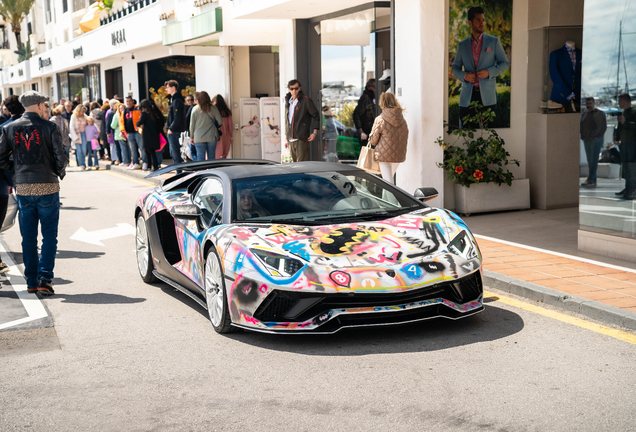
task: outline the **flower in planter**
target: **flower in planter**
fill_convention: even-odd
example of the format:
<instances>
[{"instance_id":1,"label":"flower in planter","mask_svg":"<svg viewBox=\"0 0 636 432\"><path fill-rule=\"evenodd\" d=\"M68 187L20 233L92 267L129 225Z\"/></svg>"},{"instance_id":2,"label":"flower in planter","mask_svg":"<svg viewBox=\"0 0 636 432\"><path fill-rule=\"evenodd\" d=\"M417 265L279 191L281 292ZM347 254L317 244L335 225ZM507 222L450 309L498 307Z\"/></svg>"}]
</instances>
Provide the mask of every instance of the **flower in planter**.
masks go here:
<instances>
[{"instance_id":1,"label":"flower in planter","mask_svg":"<svg viewBox=\"0 0 636 432\"><path fill-rule=\"evenodd\" d=\"M477 111L474 116L467 116L464 120L465 127L461 128L445 123L447 134L456 138L439 138L435 141L443 148L444 154L443 162L436 164L446 171L449 180L455 180L461 185L467 187L475 183L495 183L499 185L504 183L510 186L514 175L504 167L510 164L520 165L519 160L509 159L510 155L504 147L505 142L498 134L496 130L487 126L494 119L495 115L491 109L486 110L477 102L472 102L469 106ZM469 125L481 125L479 129Z\"/></svg>"}]
</instances>

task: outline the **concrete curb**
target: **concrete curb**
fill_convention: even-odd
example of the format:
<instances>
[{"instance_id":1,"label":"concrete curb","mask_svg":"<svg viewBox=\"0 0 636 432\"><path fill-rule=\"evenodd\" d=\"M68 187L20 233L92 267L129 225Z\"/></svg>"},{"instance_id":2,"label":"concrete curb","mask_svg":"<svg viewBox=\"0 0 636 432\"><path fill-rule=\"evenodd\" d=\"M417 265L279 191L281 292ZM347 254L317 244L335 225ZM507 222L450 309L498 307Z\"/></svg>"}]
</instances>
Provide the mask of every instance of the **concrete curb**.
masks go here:
<instances>
[{"instance_id":1,"label":"concrete curb","mask_svg":"<svg viewBox=\"0 0 636 432\"><path fill-rule=\"evenodd\" d=\"M483 273L484 285L541 303L581 314L597 320L631 329L636 331L636 313L589 299L569 294L556 290L493 272L485 269Z\"/></svg>"},{"instance_id":2,"label":"concrete curb","mask_svg":"<svg viewBox=\"0 0 636 432\"><path fill-rule=\"evenodd\" d=\"M162 183L164 179L160 176L149 178L144 178L150 173L139 170L130 170L120 165L114 165L107 161L99 161L99 165L100 169L104 170L108 170L139 179L158 185Z\"/></svg>"}]
</instances>

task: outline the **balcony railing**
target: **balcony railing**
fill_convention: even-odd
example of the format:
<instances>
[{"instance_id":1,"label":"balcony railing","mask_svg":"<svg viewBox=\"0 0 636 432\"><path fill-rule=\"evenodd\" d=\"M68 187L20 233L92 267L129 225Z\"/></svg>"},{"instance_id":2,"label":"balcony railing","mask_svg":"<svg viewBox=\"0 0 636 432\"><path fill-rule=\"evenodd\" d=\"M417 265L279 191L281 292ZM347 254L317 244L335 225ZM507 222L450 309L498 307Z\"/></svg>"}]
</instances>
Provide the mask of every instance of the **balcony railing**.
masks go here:
<instances>
[{"instance_id":1,"label":"balcony railing","mask_svg":"<svg viewBox=\"0 0 636 432\"><path fill-rule=\"evenodd\" d=\"M100 20L100 25L102 26L124 17L144 7L149 6L158 0L139 0L120 10L116 12L111 13L108 17Z\"/></svg>"}]
</instances>

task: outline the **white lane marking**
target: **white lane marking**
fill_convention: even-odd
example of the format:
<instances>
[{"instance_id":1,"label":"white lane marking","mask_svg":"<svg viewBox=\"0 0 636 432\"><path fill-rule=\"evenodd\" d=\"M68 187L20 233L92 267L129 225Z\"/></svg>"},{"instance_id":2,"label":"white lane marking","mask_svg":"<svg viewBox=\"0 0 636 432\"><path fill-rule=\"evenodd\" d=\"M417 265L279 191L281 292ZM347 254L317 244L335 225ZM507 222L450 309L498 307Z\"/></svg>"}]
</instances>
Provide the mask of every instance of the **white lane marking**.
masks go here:
<instances>
[{"instance_id":1,"label":"white lane marking","mask_svg":"<svg viewBox=\"0 0 636 432\"><path fill-rule=\"evenodd\" d=\"M42 303L35 293L28 293L26 281L24 277L20 272L18 267L9 255L8 250L4 243L0 238L0 254L4 263L11 269L5 274L11 286L16 293L28 315L28 317L23 318L6 323L0 325L0 329L4 329L28 322L47 317L48 314Z\"/></svg>"},{"instance_id":2,"label":"white lane marking","mask_svg":"<svg viewBox=\"0 0 636 432\"><path fill-rule=\"evenodd\" d=\"M116 227L109 228L90 232L86 231L83 227L79 228L69 239L80 241L91 244L101 246L105 245L100 241L128 235L135 235L135 228L131 225L127 223L118 223Z\"/></svg>"},{"instance_id":3,"label":"white lane marking","mask_svg":"<svg viewBox=\"0 0 636 432\"><path fill-rule=\"evenodd\" d=\"M614 269L622 271L636 274L636 270L624 267L609 264L593 260L561 253L525 245L476 234L474 234L474 237L507 245L543 253L587 263Z\"/></svg>"}]
</instances>

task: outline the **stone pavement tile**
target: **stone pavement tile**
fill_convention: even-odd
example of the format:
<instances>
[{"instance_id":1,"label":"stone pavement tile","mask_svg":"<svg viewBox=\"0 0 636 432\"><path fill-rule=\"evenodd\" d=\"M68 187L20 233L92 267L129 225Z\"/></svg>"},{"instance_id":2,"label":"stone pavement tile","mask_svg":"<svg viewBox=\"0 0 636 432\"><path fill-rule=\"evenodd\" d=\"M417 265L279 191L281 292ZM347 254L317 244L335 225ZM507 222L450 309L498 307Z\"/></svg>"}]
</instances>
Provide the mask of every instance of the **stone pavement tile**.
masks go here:
<instances>
[{"instance_id":1,"label":"stone pavement tile","mask_svg":"<svg viewBox=\"0 0 636 432\"><path fill-rule=\"evenodd\" d=\"M554 257L552 258L548 258L544 260L544 261L554 264L556 264L570 263L574 260L568 258L558 257Z\"/></svg>"},{"instance_id":2,"label":"stone pavement tile","mask_svg":"<svg viewBox=\"0 0 636 432\"><path fill-rule=\"evenodd\" d=\"M487 251L482 250L482 255L489 258L494 259L498 259L502 257L505 257L514 256L507 252Z\"/></svg>"},{"instance_id":3,"label":"stone pavement tile","mask_svg":"<svg viewBox=\"0 0 636 432\"><path fill-rule=\"evenodd\" d=\"M484 257L482 262L484 265L489 264L499 263L500 262L487 257Z\"/></svg>"},{"instance_id":4,"label":"stone pavement tile","mask_svg":"<svg viewBox=\"0 0 636 432\"><path fill-rule=\"evenodd\" d=\"M501 245L493 246L492 249L500 251L514 252L523 251L524 249L514 246L505 245L503 244L499 244Z\"/></svg>"},{"instance_id":5,"label":"stone pavement tile","mask_svg":"<svg viewBox=\"0 0 636 432\"><path fill-rule=\"evenodd\" d=\"M568 278L580 276L588 276L591 274L586 273L576 270L569 269L556 265L554 266L548 266L534 267L533 270L547 274L563 278Z\"/></svg>"},{"instance_id":6,"label":"stone pavement tile","mask_svg":"<svg viewBox=\"0 0 636 432\"><path fill-rule=\"evenodd\" d=\"M636 273L626 272L620 272L616 270L615 271L617 272L613 273L605 274L605 276L613 279L622 280L636 281Z\"/></svg>"},{"instance_id":7,"label":"stone pavement tile","mask_svg":"<svg viewBox=\"0 0 636 432\"><path fill-rule=\"evenodd\" d=\"M614 269L586 263L574 263L570 264L564 263L559 265L570 269L574 269L589 272L598 275L602 275L614 273L617 271Z\"/></svg>"},{"instance_id":8,"label":"stone pavement tile","mask_svg":"<svg viewBox=\"0 0 636 432\"><path fill-rule=\"evenodd\" d=\"M518 269L514 270L504 270L500 271L502 274L526 281L531 282L545 278L545 275L531 270L523 269Z\"/></svg>"},{"instance_id":9,"label":"stone pavement tile","mask_svg":"<svg viewBox=\"0 0 636 432\"><path fill-rule=\"evenodd\" d=\"M528 258L536 260L545 260L550 258L554 258L555 256L549 254L531 251L526 251L531 253L524 253L522 254Z\"/></svg>"},{"instance_id":10,"label":"stone pavement tile","mask_svg":"<svg viewBox=\"0 0 636 432\"><path fill-rule=\"evenodd\" d=\"M557 287L561 288L566 286L573 285L581 285L581 284L572 280L555 277L550 277L547 279L541 279L532 282L535 284L550 288Z\"/></svg>"},{"instance_id":11,"label":"stone pavement tile","mask_svg":"<svg viewBox=\"0 0 636 432\"><path fill-rule=\"evenodd\" d=\"M502 270L518 269L519 268L509 264L500 263L498 264L494 264L484 265L485 269L496 272L500 272Z\"/></svg>"},{"instance_id":12,"label":"stone pavement tile","mask_svg":"<svg viewBox=\"0 0 636 432\"><path fill-rule=\"evenodd\" d=\"M573 278L571 279L577 281L580 279L584 279L579 282L586 284L599 288L607 289L630 288L635 286L624 281L608 280L610 279L604 280L599 276L592 276L590 277Z\"/></svg>"},{"instance_id":13,"label":"stone pavement tile","mask_svg":"<svg viewBox=\"0 0 636 432\"><path fill-rule=\"evenodd\" d=\"M532 268L535 267L550 266L551 264L538 260L527 260L529 261L524 261L514 262L515 266Z\"/></svg>"},{"instance_id":14,"label":"stone pavement tile","mask_svg":"<svg viewBox=\"0 0 636 432\"><path fill-rule=\"evenodd\" d=\"M599 300L603 303L607 304L621 308L636 308L636 298L632 297L626 297L622 298L602 300Z\"/></svg>"},{"instance_id":15,"label":"stone pavement tile","mask_svg":"<svg viewBox=\"0 0 636 432\"><path fill-rule=\"evenodd\" d=\"M497 259L502 262L507 263L519 262L523 261L527 261L527 258L523 257L524 256L508 255L510 256L506 256L498 257Z\"/></svg>"},{"instance_id":16,"label":"stone pavement tile","mask_svg":"<svg viewBox=\"0 0 636 432\"><path fill-rule=\"evenodd\" d=\"M581 292L576 295L592 300L596 300L598 301L612 299L616 299L629 298L626 296L621 294L614 291L606 290L598 290L600 291Z\"/></svg>"},{"instance_id":17,"label":"stone pavement tile","mask_svg":"<svg viewBox=\"0 0 636 432\"><path fill-rule=\"evenodd\" d=\"M636 287L631 287L629 288L617 288L616 291L624 294L630 296L636 297Z\"/></svg>"}]
</instances>

